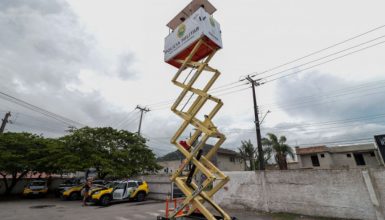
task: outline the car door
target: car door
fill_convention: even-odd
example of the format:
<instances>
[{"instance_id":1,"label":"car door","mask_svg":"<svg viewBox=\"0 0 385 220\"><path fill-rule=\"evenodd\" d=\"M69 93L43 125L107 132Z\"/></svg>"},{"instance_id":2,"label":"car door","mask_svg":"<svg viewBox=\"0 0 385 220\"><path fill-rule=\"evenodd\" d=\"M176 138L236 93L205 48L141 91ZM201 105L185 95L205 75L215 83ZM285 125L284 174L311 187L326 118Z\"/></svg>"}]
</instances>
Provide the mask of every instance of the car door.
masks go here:
<instances>
[{"instance_id":1,"label":"car door","mask_svg":"<svg viewBox=\"0 0 385 220\"><path fill-rule=\"evenodd\" d=\"M121 200L123 199L125 194L126 194L127 188L127 184L126 182L122 182L118 184L113 192L113 199L116 200Z\"/></svg>"},{"instance_id":2,"label":"car door","mask_svg":"<svg viewBox=\"0 0 385 220\"><path fill-rule=\"evenodd\" d=\"M127 194L125 195L126 197L124 198L130 198L131 194L134 193L138 186L138 183L135 181L129 181L127 184Z\"/></svg>"}]
</instances>

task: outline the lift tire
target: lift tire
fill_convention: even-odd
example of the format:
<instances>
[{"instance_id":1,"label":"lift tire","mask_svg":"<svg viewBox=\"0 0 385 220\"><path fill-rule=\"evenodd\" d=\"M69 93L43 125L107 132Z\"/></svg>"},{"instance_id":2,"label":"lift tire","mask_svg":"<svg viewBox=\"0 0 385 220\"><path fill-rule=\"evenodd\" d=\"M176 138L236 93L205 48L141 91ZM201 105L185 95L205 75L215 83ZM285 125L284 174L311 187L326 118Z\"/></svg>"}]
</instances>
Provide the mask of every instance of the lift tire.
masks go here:
<instances>
[{"instance_id":1,"label":"lift tire","mask_svg":"<svg viewBox=\"0 0 385 220\"><path fill-rule=\"evenodd\" d=\"M104 195L100 198L99 202L101 206L108 206L110 203L112 199L110 195Z\"/></svg>"}]
</instances>

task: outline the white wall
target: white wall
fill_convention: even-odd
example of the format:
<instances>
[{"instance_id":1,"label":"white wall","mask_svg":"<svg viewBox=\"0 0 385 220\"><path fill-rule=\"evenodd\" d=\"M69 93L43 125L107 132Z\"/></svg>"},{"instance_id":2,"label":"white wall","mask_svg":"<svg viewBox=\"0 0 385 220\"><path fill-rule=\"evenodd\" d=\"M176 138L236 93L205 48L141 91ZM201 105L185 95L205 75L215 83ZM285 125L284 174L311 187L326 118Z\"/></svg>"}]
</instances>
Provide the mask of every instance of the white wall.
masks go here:
<instances>
[{"instance_id":1,"label":"white wall","mask_svg":"<svg viewBox=\"0 0 385 220\"><path fill-rule=\"evenodd\" d=\"M165 174L162 174L158 175L150 175L140 176L135 179L140 179L146 181L149 187L150 191L148 198L161 200L165 200L169 194L170 196L171 194L171 188L170 175Z\"/></svg>"},{"instance_id":2,"label":"white wall","mask_svg":"<svg viewBox=\"0 0 385 220\"><path fill-rule=\"evenodd\" d=\"M337 170L325 170L316 169L312 170L290 170L284 171L248 172L225 172L231 179L227 186L227 190L223 189L218 192L215 196L215 200L222 206L226 208L234 208L255 210L273 212L284 212L308 215L339 218L366 219L378 219L376 216L376 210L369 195L369 190L363 178L363 169ZM380 211L384 214L385 210L385 169L371 170L370 175L381 207Z\"/></svg>"},{"instance_id":3,"label":"white wall","mask_svg":"<svg viewBox=\"0 0 385 220\"><path fill-rule=\"evenodd\" d=\"M243 171L245 170L244 166L244 162L238 157L227 155L217 155L217 165L220 170L225 171ZM233 158L234 160L235 161L231 161L230 158Z\"/></svg>"},{"instance_id":4,"label":"white wall","mask_svg":"<svg viewBox=\"0 0 385 220\"><path fill-rule=\"evenodd\" d=\"M224 173L230 177L230 182L226 185L226 189L221 189L215 196L215 200L223 207L229 209L239 209L272 212L284 212L315 216L320 216L332 218L338 218L361 219L369 220L382 219L385 213L385 168L379 169L349 169L333 170L329 169L291 170L282 171L278 170L271 170L263 172L243 171L229 172ZM169 175L152 175L140 177L149 183L150 187L150 198L161 199L165 199L170 194L171 190ZM371 181L371 186L365 181L363 172L369 172L369 177ZM373 200L378 200L378 208L373 204ZM370 192L370 186L374 191Z\"/></svg>"}]
</instances>

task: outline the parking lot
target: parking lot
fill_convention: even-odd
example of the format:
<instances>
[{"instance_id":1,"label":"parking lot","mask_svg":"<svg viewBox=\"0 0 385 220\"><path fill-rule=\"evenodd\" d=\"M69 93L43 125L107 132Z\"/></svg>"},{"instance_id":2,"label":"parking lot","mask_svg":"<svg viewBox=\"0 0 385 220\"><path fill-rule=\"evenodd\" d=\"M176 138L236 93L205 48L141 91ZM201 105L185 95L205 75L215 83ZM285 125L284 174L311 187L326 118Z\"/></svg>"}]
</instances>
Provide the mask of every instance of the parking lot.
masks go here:
<instances>
[{"instance_id":1,"label":"parking lot","mask_svg":"<svg viewBox=\"0 0 385 220\"><path fill-rule=\"evenodd\" d=\"M4 220L72 220L76 219L87 220L151 220L155 220L157 215L164 215L165 211L164 209L165 205L162 201L149 200L139 203L135 202L115 204L107 207L91 206L82 207L80 201L64 201L54 198L45 198L41 199L13 199L4 201L0 201L0 218ZM319 218L282 214L269 214L231 210L230 211L231 214L241 220L293 220L297 219L306 220L315 220Z\"/></svg>"}]
</instances>

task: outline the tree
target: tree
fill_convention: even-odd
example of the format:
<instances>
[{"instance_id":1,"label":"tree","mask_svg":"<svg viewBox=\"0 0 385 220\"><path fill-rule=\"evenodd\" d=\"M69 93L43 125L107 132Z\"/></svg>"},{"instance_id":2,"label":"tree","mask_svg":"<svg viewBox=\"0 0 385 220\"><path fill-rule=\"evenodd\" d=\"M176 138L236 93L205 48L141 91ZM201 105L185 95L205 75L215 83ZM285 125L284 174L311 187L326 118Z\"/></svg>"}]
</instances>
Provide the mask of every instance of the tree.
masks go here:
<instances>
[{"instance_id":1,"label":"tree","mask_svg":"<svg viewBox=\"0 0 385 220\"><path fill-rule=\"evenodd\" d=\"M259 164L258 149L254 147L250 140L246 141L241 141L242 144L240 148L238 148L240 154L244 162L246 171L247 170L255 170L259 169ZM272 150L270 146L263 146L262 151L265 165L266 164L268 164L270 159L271 159L272 154ZM248 167L246 161L248 161L250 165L250 167Z\"/></svg>"},{"instance_id":2,"label":"tree","mask_svg":"<svg viewBox=\"0 0 385 220\"><path fill-rule=\"evenodd\" d=\"M17 183L30 172L37 173L54 173L73 172L87 169L92 167L96 169L100 178L104 178L108 175L119 178L148 173L155 172L161 168L156 162L155 154L146 146L144 138L130 132L121 130L119 131L112 128L92 128L86 127L79 129L71 129L70 134L58 139L52 139L28 133L8 133L0 134L0 175L6 189L4 194L9 194Z\"/></svg>"},{"instance_id":3,"label":"tree","mask_svg":"<svg viewBox=\"0 0 385 220\"><path fill-rule=\"evenodd\" d=\"M104 178L108 175L114 177L125 177L157 171L160 167L156 163L156 159L154 153L145 144L145 139L133 133L127 131L114 129L109 127L97 128L83 127L85 128L71 130L69 135L66 136L60 139L65 144L67 152L66 156L67 165L66 169L70 171L83 170L93 167L95 168L100 178Z\"/></svg>"},{"instance_id":4,"label":"tree","mask_svg":"<svg viewBox=\"0 0 385 220\"><path fill-rule=\"evenodd\" d=\"M291 156L294 160L294 155L293 150L289 145L285 144L287 140L285 136L282 136L278 139L276 135L271 133L267 133L268 138L263 138L262 140L262 144L266 146L270 146L272 148L273 152L275 155L275 159L278 165L281 170L286 170L287 168L287 156Z\"/></svg>"},{"instance_id":5,"label":"tree","mask_svg":"<svg viewBox=\"0 0 385 220\"><path fill-rule=\"evenodd\" d=\"M9 133L0 134L0 175L5 187L5 194L9 194L17 183L29 172L37 172L54 171L48 167L46 161L49 160L49 154L47 154L49 147L54 147L55 142L48 143L43 137L27 133ZM7 177L11 179L10 184L7 180Z\"/></svg>"},{"instance_id":6,"label":"tree","mask_svg":"<svg viewBox=\"0 0 385 220\"><path fill-rule=\"evenodd\" d=\"M263 144L262 149L264 163L265 165L271 163L269 162L271 159L273 151L271 147L266 145L264 146ZM256 150L255 161L255 167L258 168L259 168L259 163L258 150Z\"/></svg>"},{"instance_id":7,"label":"tree","mask_svg":"<svg viewBox=\"0 0 385 220\"><path fill-rule=\"evenodd\" d=\"M247 170L255 170L255 154L256 150L250 140L246 141L244 140L242 141L241 142L241 147L238 148L240 154L244 162L245 168ZM250 168L248 168L246 160L247 161L248 161L250 165Z\"/></svg>"}]
</instances>

